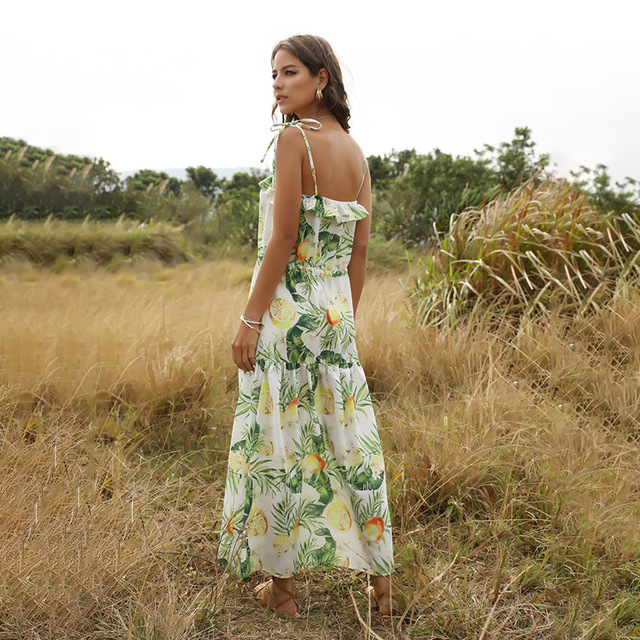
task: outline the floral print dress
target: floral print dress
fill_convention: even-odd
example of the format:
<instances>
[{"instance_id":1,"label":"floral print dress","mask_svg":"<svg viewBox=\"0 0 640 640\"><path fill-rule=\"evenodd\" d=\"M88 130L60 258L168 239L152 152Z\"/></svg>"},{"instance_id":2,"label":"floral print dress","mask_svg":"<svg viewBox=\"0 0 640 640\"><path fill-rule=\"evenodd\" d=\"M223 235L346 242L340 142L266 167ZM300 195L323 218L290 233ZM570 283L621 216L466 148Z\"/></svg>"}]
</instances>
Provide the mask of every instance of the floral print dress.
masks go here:
<instances>
[{"instance_id":1,"label":"floral print dress","mask_svg":"<svg viewBox=\"0 0 640 640\"><path fill-rule=\"evenodd\" d=\"M257 349L255 371L239 373L239 396L232 431L218 557L220 563L244 578L259 569L277 577L289 577L302 567L341 566L385 576L393 572L392 541L383 456L366 379L356 351L350 284L347 270L357 221L369 214L359 203L338 201L318 195L316 186L314 195L302 195L298 239L283 276L263 316L263 325ZM258 252L253 283L272 232L275 171L274 175L261 182ZM303 120L279 125L298 127L305 141L315 183L315 170Z\"/></svg>"}]
</instances>

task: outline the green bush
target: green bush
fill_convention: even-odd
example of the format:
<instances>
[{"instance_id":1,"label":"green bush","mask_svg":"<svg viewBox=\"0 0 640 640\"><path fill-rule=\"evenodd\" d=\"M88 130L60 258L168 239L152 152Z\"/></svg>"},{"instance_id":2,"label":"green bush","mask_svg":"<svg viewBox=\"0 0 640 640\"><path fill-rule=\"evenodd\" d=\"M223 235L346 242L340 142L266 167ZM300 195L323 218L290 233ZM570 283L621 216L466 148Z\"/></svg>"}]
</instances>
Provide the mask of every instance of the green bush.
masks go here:
<instances>
[{"instance_id":1,"label":"green bush","mask_svg":"<svg viewBox=\"0 0 640 640\"><path fill-rule=\"evenodd\" d=\"M28 222L12 218L0 225L0 264L18 260L27 260L41 266L50 267L66 263L70 264L90 260L99 265L122 264L149 258L172 264L187 261L189 257L181 227L175 227L165 223L139 223L121 220L114 223L97 222L86 219L81 224L50 219L44 222Z\"/></svg>"}]
</instances>

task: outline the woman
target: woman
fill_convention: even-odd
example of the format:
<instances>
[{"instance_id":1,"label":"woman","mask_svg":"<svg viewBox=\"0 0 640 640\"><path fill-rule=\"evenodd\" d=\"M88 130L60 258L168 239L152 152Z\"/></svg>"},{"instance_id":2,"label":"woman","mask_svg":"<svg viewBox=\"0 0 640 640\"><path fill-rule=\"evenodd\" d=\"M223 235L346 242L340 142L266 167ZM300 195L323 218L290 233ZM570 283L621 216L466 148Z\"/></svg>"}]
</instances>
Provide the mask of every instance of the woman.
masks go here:
<instances>
[{"instance_id":1,"label":"woman","mask_svg":"<svg viewBox=\"0 0 640 640\"><path fill-rule=\"evenodd\" d=\"M257 587L256 595L267 607L286 615L296 615L292 576L299 568L324 565L349 567L372 574L372 587L367 591L384 616L392 612L389 575L393 570L392 540L382 453L366 381L355 349L354 320L363 287L370 222L370 179L364 155L348 133L349 110L339 65L330 45L319 36L294 36L275 45L272 55L274 106L283 115L283 124L276 125L274 175L261 183L258 254L250 295L232 345L233 359L241 371L239 398L233 427L222 522L219 562L243 578L260 569L274 576Z\"/></svg>"}]
</instances>

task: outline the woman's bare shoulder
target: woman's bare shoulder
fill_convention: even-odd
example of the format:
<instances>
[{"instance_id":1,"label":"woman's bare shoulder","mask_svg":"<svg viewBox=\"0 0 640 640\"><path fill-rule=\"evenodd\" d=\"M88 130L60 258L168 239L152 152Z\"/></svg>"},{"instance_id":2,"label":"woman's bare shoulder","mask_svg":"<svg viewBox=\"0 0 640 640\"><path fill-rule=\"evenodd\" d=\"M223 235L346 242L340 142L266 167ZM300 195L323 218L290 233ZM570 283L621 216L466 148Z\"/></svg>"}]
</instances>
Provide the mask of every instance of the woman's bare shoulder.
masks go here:
<instances>
[{"instance_id":1,"label":"woman's bare shoulder","mask_svg":"<svg viewBox=\"0 0 640 640\"><path fill-rule=\"evenodd\" d=\"M277 151L292 152L303 151L305 147L303 137L297 126L287 126L279 133L277 143Z\"/></svg>"}]
</instances>

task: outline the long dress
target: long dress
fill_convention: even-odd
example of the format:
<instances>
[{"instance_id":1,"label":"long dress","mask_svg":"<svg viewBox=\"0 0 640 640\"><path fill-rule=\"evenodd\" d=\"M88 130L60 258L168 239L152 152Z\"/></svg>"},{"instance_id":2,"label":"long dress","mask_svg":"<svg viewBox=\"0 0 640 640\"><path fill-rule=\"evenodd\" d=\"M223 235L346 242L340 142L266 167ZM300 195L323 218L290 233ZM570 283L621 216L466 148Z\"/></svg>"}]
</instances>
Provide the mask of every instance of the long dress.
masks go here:
<instances>
[{"instance_id":1,"label":"long dress","mask_svg":"<svg viewBox=\"0 0 640 640\"><path fill-rule=\"evenodd\" d=\"M393 572L392 534L387 498L384 461L367 383L356 350L353 312L348 270L356 222L369 214L357 201L338 201L318 195L317 183L314 195L302 195L298 237L283 276L263 316L263 326L257 348L255 371L239 373L239 396L232 431L218 554L218 563L245 578L258 569L277 577L290 577L301 567L340 566L384 576ZM274 159L274 175L261 182L257 261L253 276L252 288L272 231L276 168ZM306 121L281 124L298 128L305 140L315 184L316 179L311 150L304 128L313 128Z\"/></svg>"}]
</instances>

